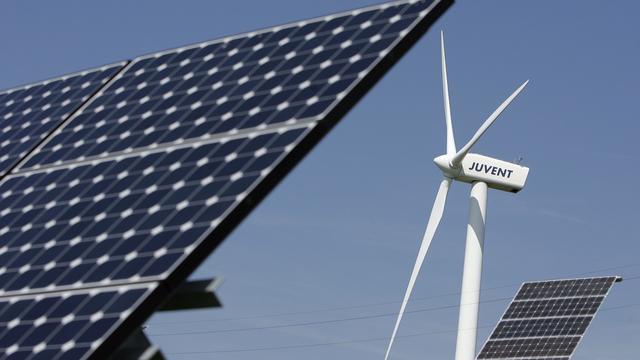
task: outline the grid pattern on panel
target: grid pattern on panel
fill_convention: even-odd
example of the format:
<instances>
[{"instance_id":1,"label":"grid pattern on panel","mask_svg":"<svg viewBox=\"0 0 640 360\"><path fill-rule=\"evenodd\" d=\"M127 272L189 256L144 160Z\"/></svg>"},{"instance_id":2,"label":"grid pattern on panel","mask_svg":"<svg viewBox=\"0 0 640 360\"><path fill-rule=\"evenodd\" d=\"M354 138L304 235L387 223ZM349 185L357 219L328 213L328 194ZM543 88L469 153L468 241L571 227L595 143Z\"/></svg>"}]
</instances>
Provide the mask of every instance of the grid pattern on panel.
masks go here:
<instances>
[{"instance_id":1,"label":"grid pattern on panel","mask_svg":"<svg viewBox=\"0 0 640 360\"><path fill-rule=\"evenodd\" d=\"M478 359L511 359L526 360L531 358L540 359L569 359L586 331L601 304L615 281L616 277L591 278L524 283L520 289L478 356Z\"/></svg>"},{"instance_id":2,"label":"grid pattern on panel","mask_svg":"<svg viewBox=\"0 0 640 360\"><path fill-rule=\"evenodd\" d=\"M499 341L488 341L482 351L478 359L521 359L529 357L570 357L579 342L580 337L545 337L541 338L530 338L514 339Z\"/></svg>"},{"instance_id":3,"label":"grid pattern on panel","mask_svg":"<svg viewBox=\"0 0 640 360\"><path fill-rule=\"evenodd\" d=\"M79 73L26 86L0 92L0 175L4 175L32 149L93 95L126 64L121 63Z\"/></svg>"},{"instance_id":4,"label":"grid pattern on panel","mask_svg":"<svg viewBox=\"0 0 640 360\"><path fill-rule=\"evenodd\" d=\"M247 196L255 184L261 181L312 127L304 126L252 135L161 149L61 168L12 175L0 184L0 294L31 292L44 289L102 285L162 278L181 260L191 252L205 234L217 226L221 218Z\"/></svg>"},{"instance_id":5,"label":"grid pattern on panel","mask_svg":"<svg viewBox=\"0 0 640 360\"><path fill-rule=\"evenodd\" d=\"M591 321L592 317L586 317L568 317L548 318L506 321L500 322L494 331L491 337L493 339L511 338L522 337L522 334L532 337L551 336L569 336L574 335L579 336L585 332Z\"/></svg>"},{"instance_id":6,"label":"grid pattern on panel","mask_svg":"<svg viewBox=\"0 0 640 360\"><path fill-rule=\"evenodd\" d=\"M50 360L71 360L84 359L104 341L106 337L126 319L130 312L146 298L157 285L153 284L145 284L87 290L75 290L67 292L0 298L0 355L1 359Z\"/></svg>"},{"instance_id":7,"label":"grid pattern on panel","mask_svg":"<svg viewBox=\"0 0 640 360\"><path fill-rule=\"evenodd\" d=\"M138 58L106 89L102 91L89 105L31 158L24 167L39 167L82 159L100 157L152 147L234 133L241 131L321 119L344 98L349 91L384 58L400 39L404 37L440 1L422 0L393 3L274 28Z\"/></svg>"},{"instance_id":8,"label":"grid pattern on panel","mask_svg":"<svg viewBox=\"0 0 640 360\"><path fill-rule=\"evenodd\" d=\"M582 315L593 315L602 302L603 297L581 297L579 298L567 298L555 299L533 300L526 300L513 302L503 317L505 319L515 319L541 317L573 316Z\"/></svg>"},{"instance_id":9,"label":"grid pattern on panel","mask_svg":"<svg viewBox=\"0 0 640 360\"><path fill-rule=\"evenodd\" d=\"M528 299L559 298L567 297L594 296L603 296L607 294L615 278L607 277L584 279L577 279L554 281L545 282L525 283L516 296L515 300Z\"/></svg>"}]
</instances>

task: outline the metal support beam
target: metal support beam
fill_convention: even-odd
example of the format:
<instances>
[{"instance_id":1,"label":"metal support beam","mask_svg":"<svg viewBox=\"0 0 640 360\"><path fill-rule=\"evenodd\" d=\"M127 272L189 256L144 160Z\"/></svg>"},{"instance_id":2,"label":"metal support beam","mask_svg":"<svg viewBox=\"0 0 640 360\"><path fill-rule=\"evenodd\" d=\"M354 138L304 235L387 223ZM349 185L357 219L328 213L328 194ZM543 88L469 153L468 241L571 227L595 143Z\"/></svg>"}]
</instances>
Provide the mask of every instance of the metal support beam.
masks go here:
<instances>
[{"instance_id":1,"label":"metal support beam","mask_svg":"<svg viewBox=\"0 0 640 360\"><path fill-rule=\"evenodd\" d=\"M177 288L164 305L156 311L170 311L211 308L223 306L214 292L222 282L222 278L212 278L203 280L187 281ZM136 330L130 336L121 346L112 353L108 360L166 360L160 349L151 343L143 331L144 327Z\"/></svg>"},{"instance_id":2,"label":"metal support beam","mask_svg":"<svg viewBox=\"0 0 640 360\"><path fill-rule=\"evenodd\" d=\"M169 311L186 310L210 308L222 307L222 304L214 292L222 284L222 278L212 278L203 280L187 281L177 288L168 300L157 311Z\"/></svg>"}]
</instances>

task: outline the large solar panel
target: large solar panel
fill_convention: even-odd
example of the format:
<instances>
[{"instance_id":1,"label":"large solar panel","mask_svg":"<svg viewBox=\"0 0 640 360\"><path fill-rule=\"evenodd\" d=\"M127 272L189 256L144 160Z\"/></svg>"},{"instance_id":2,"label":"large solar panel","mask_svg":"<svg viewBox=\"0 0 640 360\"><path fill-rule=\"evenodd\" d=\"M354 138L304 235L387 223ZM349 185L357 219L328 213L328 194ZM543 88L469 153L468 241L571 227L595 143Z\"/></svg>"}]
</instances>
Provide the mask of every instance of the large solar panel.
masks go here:
<instances>
[{"instance_id":1,"label":"large solar panel","mask_svg":"<svg viewBox=\"0 0 640 360\"><path fill-rule=\"evenodd\" d=\"M355 95L352 91L384 63L392 49L441 1L424 0L399 2L354 12L301 22L137 58L75 118L32 156L22 168L38 168L83 159L111 157L115 154L139 151L143 149L261 129L324 119L341 104L351 103Z\"/></svg>"},{"instance_id":2,"label":"large solar panel","mask_svg":"<svg viewBox=\"0 0 640 360\"><path fill-rule=\"evenodd\" d=\"M253 187L268 175L276 164L293 149L313 126L282 127L278 130L200 143L190 143L86 163L54 169L19 172L0 184L0 265L0 294L32 292L37 290L71 288L165 279L176 266L192 253L210 231L220 224L228 212L249 196Z\"/></svg>"},{"instance_id":3,"label":"large solar panel","mask_svg":"<svg viewBox=\"0 0 640 360\"><path fill-rule=\"evenodd\" d=\"M77 73L21 87L0 91L0 176L4 175L65 120L112 78L126 63L119 63Z\"/></svg>"},{"instance_id":4,"label":"large solar panel","mask_svg":"<svg viewBox=\"0 0 640 360\"><path fill-rule=\"evenodd\" d=\"M600 277L592 278L524 283L478 356L478 359L516 359L523 360L534 359L567 360L572 356L581 339L617 277Z\"/></svg>"},{"instance_id":5,"label":"large solar panel","mask_svg":"<svg viewBox=\"0 0 640 360\"><path fill-rule=\"evenodd\" d=\"M146 318L190 274L233 229L375 83L406 52L451 3L447 0L404 0L254 32L136 58L0 182L0 299L68 292L86 293L91 288L103 289L155 284L159 289L132 306L125 318L91 341L90 350L70 356L72 349L52 346L60 358L102 357ZM47 342L29 347L17 339L7 345L34 358L50 346ZM73 343L84 349L88 343L79 339Z\"/></svg>"}]
</instances>

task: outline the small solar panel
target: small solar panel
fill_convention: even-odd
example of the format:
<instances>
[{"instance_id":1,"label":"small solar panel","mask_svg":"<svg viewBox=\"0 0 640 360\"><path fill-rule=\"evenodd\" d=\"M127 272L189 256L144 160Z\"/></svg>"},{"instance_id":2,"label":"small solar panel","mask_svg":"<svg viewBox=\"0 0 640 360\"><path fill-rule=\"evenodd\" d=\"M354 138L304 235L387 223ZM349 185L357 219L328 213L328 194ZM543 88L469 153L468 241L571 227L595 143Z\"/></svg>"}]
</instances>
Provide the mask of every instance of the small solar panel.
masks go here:
<instances>
[{"instance_id":1,"label":"small solar panel","mask_svg":"<svg viewBox=\"0 0 640 360\"><path fill-rule=\"evenodd\" d=\"M150 293L124 313L122 322L116 322L89 343L81 339L54 354L53 358L102 358L159 306L300 160L426 31L452 1L448 0L403 0L244 34L134 59L0 181L0 300L18 296L48 296L53 293L77 292L152 284L163 290ZM43 345L33 345L31 359L49 347L46 339ZM16 341L19 350L29 348Z\"/></svg>"},{"instance_id":2,"label":"small solar panel","mask_svg":"<svg viewBox=\"0 0 640 360\"><path fill-rule=\"evenodd\" d=\"M617 277L591 278L524 283L483 348L477 358L482 359L517 359L521 360L536 359L564 360L570 358Z\"/></svg>"},{"instance_id":3,"label":"small solar panel","mask_svg":"<svg viewBox=\"0 0 640 360\"><path fill-rule=\"evenodd\" d=\"M156 284L135 284L119 287L106 287L95 289L81 290L0 298L0 350L3 359L45 359L49 360L78 359L84 358L100 345L112 332L128 319L129 314L155 289Z\"/></svg>"},{"instance_id":4,"label":"small solar panel","mask_svg":"<svg viewBox=\"0 0 640 360\"><path fill-rule=\"evenodd\" d=\"M112 78L127 63L119 63L70 75L0 92L0 176L5 174L56 128Z\"/></svg>"}]
</instances>

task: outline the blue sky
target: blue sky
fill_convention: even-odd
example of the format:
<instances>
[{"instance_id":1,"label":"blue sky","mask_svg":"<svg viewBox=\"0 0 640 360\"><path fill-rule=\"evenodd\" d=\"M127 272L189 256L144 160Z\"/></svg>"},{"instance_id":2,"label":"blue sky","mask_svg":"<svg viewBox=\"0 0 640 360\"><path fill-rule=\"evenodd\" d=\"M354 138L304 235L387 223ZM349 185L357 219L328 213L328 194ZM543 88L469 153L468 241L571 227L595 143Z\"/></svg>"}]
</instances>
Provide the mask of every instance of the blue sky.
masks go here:
<instances>
[{"instance_id":1,"label":"blue sky","mask_svg":"<svg viewBox=\"0 0 640 360\"><path fill-rule=\"evenodd\" d=\"M379 339L388 337L409 276L440 176L431 159L444 152L444 129L437 29L445 29L454 123L458 143L465 142L493 109L521 82L531 78L531 84L473 150L510 161L522 156L531 170L526 189L518 195L490 192L488 214L479 337L481 345L521 282L586 274L640 275L637 230L640 173L635 158L640 111L638 100L640 45L637 2L566 1L556 2L458 1L437 24L214 253L194 276L222 276L227 280L219 291L224 309L157 315L149 321L148 333L171 359L381 359L387 342ZM0 42L2 46L0 88L7 88L172 47L371 4L379 1L224 0L212 1L72 1L58 2L7 0L0 15ZM408 310L424 310L407 314L394 349L393 359L450 359L453 355L465 234L469 185L454 183L443 219ZM616 360L637 358L640 311L638 304L640 279L617 284L575 355L576 360ZM327 323L288 327L282 325L321 322Z\"/></svg>"}]
</instances>

